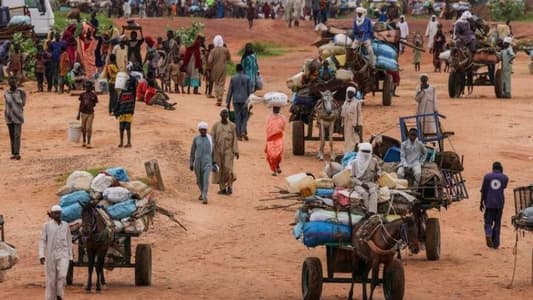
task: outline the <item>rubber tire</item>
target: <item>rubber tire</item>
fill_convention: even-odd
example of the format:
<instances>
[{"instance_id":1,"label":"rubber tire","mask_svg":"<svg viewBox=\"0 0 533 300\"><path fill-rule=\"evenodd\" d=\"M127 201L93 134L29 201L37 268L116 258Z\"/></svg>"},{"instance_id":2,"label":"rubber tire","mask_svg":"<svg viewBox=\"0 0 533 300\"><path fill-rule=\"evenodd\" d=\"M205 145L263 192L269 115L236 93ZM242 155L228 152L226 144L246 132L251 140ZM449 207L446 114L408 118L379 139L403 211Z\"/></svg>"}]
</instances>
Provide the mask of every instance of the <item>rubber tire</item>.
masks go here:
<instances>
[{"instance_id":1,"label":"rubber tire","mask_svg":"<svg viewBox=\"0 0 533 300\"><path fill-rule=\"evenodd\" d=\"M441 246L440 235L440 224L438 218L428 218L426 222L425 240L426 252L426 256L428 260L433 261L440 259L440 250Z\"/></svg>"},{"instance_id":2,"label":"rubber tire","mask_svg":"<svg viewBox=\"0 0 533 300\"><path fill-rule=\"evenodd\" d=\"M69 261L68 272L67 270L66 280L66 284L69 285L69 286L73 284L73 269L74 271L73 262L71 261Z\"/></svg>"},{"instance_id":3,"label":"rubber tire","mask_svg":"<svg viewBox=\"0 0 533 300\"><path fill-rule=\"evenodd\" d=\"M456 73L455 71L451 71L449 74L448 83L448 93L450 98L455 98L456 93L455 86L455 81Z\"/></svg>"},{"instance_id":4,"label":"rubber tire","mask_svg":"<svg viewBox=\"0 0 533 300\"><path fill-rule=\"evenodd\" d=\"M390 106L392 103L392 97L393 83L392 76L390 75L386 75L384 80L383 82L382 101L383 106Z\"/></svg>"},{"instance_id":5,"label":"rubber tire","mask_svg":"<svg viewBox=\"0 0 533 300\"><path fill-rule=\"evenodd\" d=\"M403 266L401 262L397 259L393 259L389 266L383 272L383 280L384 282L383 287L383 291L385 300L403 300L404 296L405 288L405 275Z\"/></svg>"},{"instance_id":6,"label":"rubber tire","mask_svg":"<svg viewBox=\"0 0 533 300\"><path fill-rule=\"evenodd\" d=\"M304 122L300 120L297 120L292 122L292 142L293 154L297 156L301 156L305 154L305 140L304 136L305 126Z\"/></svg>"},{"instance_id":7,"label":"rubber tire","mask_svg":"<svg viewBox=\"0 0 533 300\"><path fill-rule=\"evenodd\" d=\"M321 297L322 288L323 284L323 280L322 267L320 259L316 257L309 257L304 260L302 267L301 289L302 287L302 300L319 300Z\"/></svg>"},{"instance_id":8,"label":"rubber tire","mask_svg":"<svg viewBox=\"0 0 533 300\"><path fill-rule=\"evenodd\" d=\"M499 70L496 70L494 80L494 86L495 94L496 98L503 98L503 77L501 69L497 69Z\"/></svg>"},{"instance_id":9,"label":"rubber tire","mask_svg":"<svg viewBox=\"0 0 533 300\"><path fill-rule=\"evenodd\" d=\"M152 253L150 244L139 244L136 246L135 257L135 285L140 286L150 286L152 277Z\"/></svg>"}]
</instances>

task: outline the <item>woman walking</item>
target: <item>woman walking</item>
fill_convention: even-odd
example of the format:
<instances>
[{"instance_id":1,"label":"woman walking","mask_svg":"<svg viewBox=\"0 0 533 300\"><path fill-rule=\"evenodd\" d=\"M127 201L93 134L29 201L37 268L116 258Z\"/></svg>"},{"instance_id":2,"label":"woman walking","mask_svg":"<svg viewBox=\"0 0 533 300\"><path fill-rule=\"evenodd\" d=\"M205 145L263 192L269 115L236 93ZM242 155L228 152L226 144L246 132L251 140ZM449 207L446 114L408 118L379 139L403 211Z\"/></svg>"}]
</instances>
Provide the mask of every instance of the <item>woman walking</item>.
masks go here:
<instances>
[{"instance_id":1,"label":"woman walking","mask_svg":"<svg viewBox=\"0 0 533 300\"><path fill-rule=\"evenodd\" d=\"M252 93L256 91L257 76L259 69L256 56L254 52L253 47L251 43L247 43L245 46L245 51L241 59L241 64L244 70L244 74L248 76L251 82L251 89Z\"/></svg>"},{"instance_id":2,"label":"woman walking","mask_svg":"<svg viewBox=\"0 0 533 300\"><path fill-rule=\"evenodd\" d=\"M226 80L226 63L231 60L230 52L224 45L223 39L220 35L216 35L213 41L214 49L209 53L208 62L208 68L211 73L211 78L214 83L214 88L215 96L217 100L217 106L221 106L224 92L224 87Z\"/></svg>"},{"instance_id":3,"label":"woman walking","mask_svg":"<svg viewBox=\"0 0 533 300\"><path fill-rule=\"evenodd\" d=\"M195 40L193 44L187 48L184 56L184 60L182 68L182 72L186 72L185 84L187 87L187 93L190 94L190 88L193 86L194 94L198 95L199 94L198 90L200 86L200 74L202 71L202 64L201 51L200 49L204 42L204 38L202 35L198 35Z\"/></svg>"}]
</instances>

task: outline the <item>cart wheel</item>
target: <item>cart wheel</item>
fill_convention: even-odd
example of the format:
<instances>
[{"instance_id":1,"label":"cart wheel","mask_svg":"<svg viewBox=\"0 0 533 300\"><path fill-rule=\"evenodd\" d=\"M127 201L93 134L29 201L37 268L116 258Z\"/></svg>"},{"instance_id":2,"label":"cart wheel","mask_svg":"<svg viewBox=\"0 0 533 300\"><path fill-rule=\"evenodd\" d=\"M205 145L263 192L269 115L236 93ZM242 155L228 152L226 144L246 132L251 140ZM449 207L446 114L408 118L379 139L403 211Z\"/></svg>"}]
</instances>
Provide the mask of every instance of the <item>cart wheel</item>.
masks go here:
<instances>
[{"instance_id":1,"label":"cart wheel","mask_svg":"<svg viewBox=\"0 0 533 300\"><path fill-rule=\"evenodd\" d=\"M405 284L405 277L404 270L403 266L399 260L394 259L389 265L383 272L383 277L384 283L383 288L384 296L385 300L402 300L404 296Z\"/></svg>"},{"instance_id":2,"label":"cart wheel","mask_svg":"<svg viewBox=\"0 0 533 300\"><path fill-rule=\"evenodd\" d=\"M451 71L449 75L448 82L448 89L449 97L452 98L459 98L463 92L464 91L465 83L465 76L463 72L453 71Z\"/></svg>"},{"instance_id":3,"label":"cart wheel","mask_svg":"<svg viewBox=\"0 0 533 300\"><path fill-rule=\"evenodd\" d=\"M304 128L304 122L300 120L297 120L292 122L292 138L293 154L299 156L304 155L305 153L305 149Z\"/></svg>"},{"instance_id":4,"label":"cart wheel","mask_svg":"<svg viewBox=\"0 0 533 300\"><path fill-rule=\"evenodd\" d=\"M392 95L393 85L392 76L390 75L386 75L384 80L383 82L382 101L383 106L390 106L392 102Z\"/></svg>"},{"instance_id":5,"label":"cart wheel","mask_svg":"<svg viewBox=\"0 0 533 300\"><path fill-rule=\"evenodd\" d=\"M503 98L503 78L501 69L498 69L495 73L494 83L494 87L496 98Z\"/></svg>"},{"instance_id":6,"label":"cart wheel","mask_svg":"<svg viewBox=\"0 0 533 300\"><path fill-rule=\"evenodd\" d=\"M68 272L67 270L66 281L67 285L72 285L73 283L73 267L74 269L73 262L71 261L69 261Z\"/></svg>"},{"instance_id":7,"label":"cart wheel","mask_svg":"<svg viewBox=\"0 0 533 300\"><path fill-rule=\"evenodd\" d=\"M440 226L438 218L428 218L426 224L426 238L425 242L426 248L426 255L427 259L431 261L438 260L440 257L440 245L441 247L440 238Z\"/></svg>"},{"instance_id":8,"label":"cart wheel","mask_svg":"<svg viewBox=\"0 0 533 300\"><path fill-rule=\"evenodd\" d=\"M319 300L321 296L323 280L322 270L322 266L319 258L315 257L309 257L305 259L302 268L302 279L301 283L303 299L306 300Z\"/></svg>"},{"instance_id":9,"label":"cart wheel","mask_svg":"<svg viewBox=\"0 0 533 300\"><path fill-rule=\"evenodd\" d=\"M152 259L151 244L140 244L136 246L135 265L135 284L138 286L147 286L151 285L152 265Z\"/></svg>"}]
</instances>

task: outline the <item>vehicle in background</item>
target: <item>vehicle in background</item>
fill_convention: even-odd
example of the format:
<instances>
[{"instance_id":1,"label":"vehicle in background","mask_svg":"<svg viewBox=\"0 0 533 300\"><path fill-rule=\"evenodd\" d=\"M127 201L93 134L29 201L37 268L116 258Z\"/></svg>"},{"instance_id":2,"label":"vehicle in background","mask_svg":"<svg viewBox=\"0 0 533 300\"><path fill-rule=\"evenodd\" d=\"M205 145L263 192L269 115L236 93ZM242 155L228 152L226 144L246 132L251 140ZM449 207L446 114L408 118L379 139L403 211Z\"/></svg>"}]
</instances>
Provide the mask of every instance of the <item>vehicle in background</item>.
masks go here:
<instances>
[{"instance_id":1,"label":"vehicle in background","mask_svg":"<svg viewBox=\"0 0 533 300\"><path fill-rule=\"evenodd\" d=\"M27 8L35 34L39 38L44 38L47 36L48 32L52 30L55 23L54 13L52 7L50 0L0 0L0 6L12 8L25 7Z\"/></svg>"}]
</instances>

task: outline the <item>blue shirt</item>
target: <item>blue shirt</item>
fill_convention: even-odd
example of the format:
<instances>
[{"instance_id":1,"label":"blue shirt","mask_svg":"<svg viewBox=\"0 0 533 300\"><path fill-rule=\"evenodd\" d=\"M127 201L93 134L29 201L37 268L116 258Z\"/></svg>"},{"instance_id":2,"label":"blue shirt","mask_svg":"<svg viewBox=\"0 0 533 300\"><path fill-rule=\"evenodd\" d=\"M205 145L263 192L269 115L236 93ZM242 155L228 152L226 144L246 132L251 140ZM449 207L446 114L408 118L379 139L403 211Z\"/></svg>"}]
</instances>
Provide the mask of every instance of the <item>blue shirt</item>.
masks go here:
<instances>
[{"instance_id":1,"label":"blue shirt","mask_svg":"<svg viewBox=\"0 0 533 300\"><path fill-rule=\"evenodd\" d=\"M354 19L353 25L353 29L354 39L358 41L362 42L373 39L373 30L371 20L368 18L366 16L363 22L359 27Z\"/></svg>"},{"instance_id":2,"label":"blue shirt","mask_svg":"<svg viewBox=\"0 0 533 300\"><path fill-rule=\"evenodd\" d=\"M63 41L57 42L58 41L54 41L49 44L48 51L49 52L51 53L51 59L54 61L59 62L59 60L61 53L61 49L64 44L64 42Z\"/></svg>"},{"instance_id":3,"label":"blue shirt","mask_svg":"<svg viewBox=\"0 0 533 300\"><path fill-rule=\"evenodd\" d=\"M481 201L484 202L486 208L503 208L505 200L504 191L507 186L508 182L508 177L504 174L498 171L494 171L489 173L484 177L481 190Z\"/></svg>"}]
</instances>

